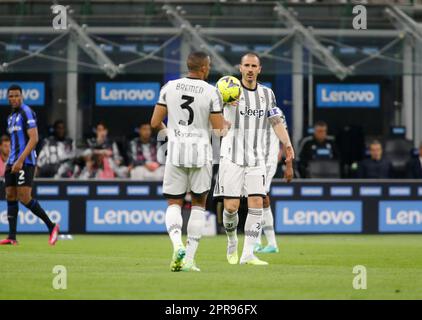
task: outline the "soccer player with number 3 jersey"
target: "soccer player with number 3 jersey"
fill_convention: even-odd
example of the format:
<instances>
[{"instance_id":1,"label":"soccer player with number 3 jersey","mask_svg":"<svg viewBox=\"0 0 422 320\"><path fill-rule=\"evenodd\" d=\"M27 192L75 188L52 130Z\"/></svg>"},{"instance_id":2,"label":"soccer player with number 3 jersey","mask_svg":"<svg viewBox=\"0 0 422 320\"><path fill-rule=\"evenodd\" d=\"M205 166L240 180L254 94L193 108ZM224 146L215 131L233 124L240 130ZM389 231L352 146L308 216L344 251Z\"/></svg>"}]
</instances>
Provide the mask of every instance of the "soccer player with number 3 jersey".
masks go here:
<instances>
[{"instance_id":1,"label":"soccer player with number 3 jersey","mask_svg":"<svg viewBox=\"0 0 422 320\"><path fill-rule=\"evenodd\" d=\"M205 223L205 204L211 185L212 165L211 128L221 131L230 125L224 119L222 113L223 106L221 97L216 88L206 82L210 69L210 58L204 52L195 52L188 55L187 64L189 72L187 77L170 81L161 89L159 99L155 107L151 122L152 127L157 130L166 130L168 139L167 154L163 184L163 193L169 203L166 213L166 225L174 250L170 268L172 272L185 271L200 271L195 262L194 258ZM187 228L187 247L182 244L182 219L181 210L186 192L192 193L192 208ZM162 121L168 116L167 128Z\"/></svg>"}]
</instances>

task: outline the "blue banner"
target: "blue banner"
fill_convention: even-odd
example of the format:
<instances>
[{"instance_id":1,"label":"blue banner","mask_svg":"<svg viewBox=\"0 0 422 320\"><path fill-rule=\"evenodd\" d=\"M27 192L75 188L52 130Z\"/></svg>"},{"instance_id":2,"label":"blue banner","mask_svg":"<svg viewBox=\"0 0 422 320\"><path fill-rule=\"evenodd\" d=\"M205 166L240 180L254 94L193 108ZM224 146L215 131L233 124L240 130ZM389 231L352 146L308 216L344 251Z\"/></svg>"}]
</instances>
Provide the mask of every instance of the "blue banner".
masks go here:
<instances>
[{"instance_id":1,"label":"blue banner","mask_svg":"<svg viewBox=\"0 0 422 320\"><path fill-rule=\"evenodd\" d=\"M100 82L96 84L96 105L104 107L111 106L124 106L131 107L154 106L159 97L160 88L160 84L157 82Z\"/></svg>"},{"instance_id":2,"label":"blue banner","mask_svg":"<svg viewBox=\"0 0 422 320\"><path fill-rule=\"evenodd\" d=\"M142 201L126 200L109 200L105 201L87 201L86 212L86 232L166 232L165 219L165 214L167 207L167 201L163 200L146 200Z\"/></svg>"},{"instance_id":3,"label":"blue banner","mask_svg":"<svg viewBox=\"0 0 422 320\"><path fill-rule=\"evenodd\" d=\"M300 233L304 232L321 233L345 233L362 232L362 201L276 201L276 231L284 233Z\"/></svg>"},{"instance_id":4,"label":"blue banner","mask_svg":"<svg viewBox=\"0 0 422 320\"><path fill-rule=\"evenodd\" d=\"M44 200L39 202L53 223L59 223L61 232L68 232L69 226L69 202L62 200L58 201ZM23 232L47 232L48 230L45 224L27 208L20 204L17 229L18 233ZM0 232L8 232L7 205L6 201L0 201Z\"/></svg>"},{"instance_id":5,"label":"blue banner","mask_svg":"<svg viewBox=\"0 0 422 320\"><path fill-rule=\"evenodd\" d=\"M422 232L422 201L379 201L379 232Z\"/></svg>"},{"instance_id":6,"label":"blue banner","mask_svg":"<svg viewBox=\"0 0 422 320\"><path fill-rule=\"evenodd\" d=\"M380 86L377 84L319 84L316 86L317 102L317 107L326 107L333 108L338 107L378 108L380 105Z\"/></svg>"},{"instance_id":7,"label":"blue banner","mask_svg":"<svg viewBox=\"0 0 422 320\"><path fill-rule=\"evenodd\" d=\"M43 106L45 103L45 82L23 82L17 81L9 82L5 82L1 81L0 84L0 105L9 105L7 91L9 87L13 84L19 85L22 89L24 103L30 106Z\"/></svg>"}]
</instances>

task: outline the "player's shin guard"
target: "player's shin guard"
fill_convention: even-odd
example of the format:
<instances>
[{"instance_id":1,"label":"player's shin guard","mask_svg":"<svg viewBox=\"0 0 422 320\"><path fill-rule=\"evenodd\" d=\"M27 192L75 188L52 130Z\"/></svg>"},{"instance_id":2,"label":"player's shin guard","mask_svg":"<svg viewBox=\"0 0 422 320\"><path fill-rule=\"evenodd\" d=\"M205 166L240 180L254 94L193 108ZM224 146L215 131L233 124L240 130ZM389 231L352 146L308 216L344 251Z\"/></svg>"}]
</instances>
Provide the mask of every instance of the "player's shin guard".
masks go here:
<instances>
[{"instance_id":1,"label":"player's shin guard","mask_svg":"<svg viewBox=\"0 0 422 320\"><path fill-rule=\"evenodd\" d=\"M9 232L8 239L15 240L16 240L17 225L18 207L18 202L16 201L7 201L7 216L9 224Z\"/></svg>"},{"instance_id":2,"label":"player's shin guard","mask_svg":"<svg viewBox=\"0 0 422 320\"><path fill-rule=\"evenodd\" d=\"M187 235L186 258L186 263L190 263L194 261L195 253L196 253L205 223L205 209L201 207L197 206L193 206L191 212L187 228Z\"/></svg>"},{"instance_id":3,"label":"player's shin guard","mask_svg":"<svg viewBox=\"0 0 422 320\"><path fill-rule=\"evenodd\" d=\"M273 215L270 207L263 209L263 221L266 221L265 222L262 227L262 229L264 233L268 243L268 245L275 247L277 247L276 238L275 239L274 222Z\"/></svg>"},{"instance_id":4,"label":"player's shin guard","mask_svg":"<svg viewBox=\"0 0 422 320\"><path fill-rule=\"evenodd\" d=\"M224 209L223 214L223 224L229 241L232 242L237 241L237 228L239 219L238 216L238 212L233 213L229 213L226 209Z\"/></svg>"},{"instance_id":5,"label":"player's shin guard","mask_svg":"<svg viewBox=\"0 0 422 320\"><path fill-rule=\"evenodd\" d=\"M165 217L166 227L169 235L173 245L174 251L178 250L179 248L183 247L182 236L182 227L183 221L181 213L181 207L177 205L171 205L167 208Z\"/></svg>"},{"instance_id":6,"label":"player's shin guard","mask_svg":"<svg viewBox=\"0 0 422 320\"><path fill-rule=\"evenodd\" d=\"M249 208L244 230L245 236L244 249L243 247L242 257L246 258L253 255L253 250L255 245L256 245L260 230L262 221L263 209L257 208Z\"/></svg>"},{"instance_id":7,"label":"player's shin guard","mask_svg":"<svg viewBox=\"0 0 422 320\"><path fill-rule=\"evenodd\" d=\"M31 199L28 204L24 204L26 208L27 208L38 217L46 224L48 228L50 233L51 233L55 225L49 218L45 211L43 209L40 205L38 201L34 199Z\"/></svg>"}]
</instances>

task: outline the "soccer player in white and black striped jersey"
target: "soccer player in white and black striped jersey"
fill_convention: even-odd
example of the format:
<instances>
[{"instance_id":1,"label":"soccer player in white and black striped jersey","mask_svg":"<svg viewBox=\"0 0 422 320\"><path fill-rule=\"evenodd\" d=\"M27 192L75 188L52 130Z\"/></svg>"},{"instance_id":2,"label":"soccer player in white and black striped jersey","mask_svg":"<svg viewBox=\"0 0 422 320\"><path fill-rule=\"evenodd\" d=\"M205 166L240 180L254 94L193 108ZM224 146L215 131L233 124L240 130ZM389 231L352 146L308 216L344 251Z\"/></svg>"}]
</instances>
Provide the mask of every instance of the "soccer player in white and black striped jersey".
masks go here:
<instances>
[{"instance_id":1,"label":"soccer player in white and black striped jersey","mask_svg":"<svg viewBox=\"0 0 422 320\"><path fill-rule=\"evenodd\" d=\"M268 130L273 130L286 149L286 162L291 163L294 158L294 151L287 131L282 122L280 109L276 105L275 95L271 89L257 83L257 78L261 70L260 57L254 53L247 53L241 59L240 68L242 89L237 105L225 106L224 111L224 116L232 125L226 136L222 140L220 154L220 163L218 181L214 192L214 196L224 196L224 202L223 223L228 237L227 258L230 264L237 264L239 260L237 251L238 247L238 241L236 232L238 221L238 210L240 203L240 198L243 194L248 196L248 213L245 225L245 240L242 254L240 260L240 264L264 265L269 264L257 258L253 253L261 228L263 209L263 200L266 196L265 183L266 176L265 159L265 143Z\"/></svg>"},{"instance_id":2,"label":"soccer player in white and black striped jersey","mask_svg":"<svg viewBox=\"0 0 422 320\"><path fill-rule=\"evenodd\" d=\"M151 120L151 125L154 129L167 130L168 144L163 185L163 193L168 202L168 208L166 212L166 227L173 245L174 252L170 267L172 271L200 271L194 260L195 255L205 222L205 206L207 195L211 186L212 168L211 128L221 131L230 124L224 121L222 113L223 106L221 97L217 89L206 82L210 69L210 57L202 52L195 52L188 55L187 64L189 72L188 76L168 82L162 89ZM186 250L182 242L182 219L181 210L186 192L191 192L192 198L192 208L187 228L188 236ZM167 115L168 119L167 129L163 122Z\"/></svg>"}]
</instances>

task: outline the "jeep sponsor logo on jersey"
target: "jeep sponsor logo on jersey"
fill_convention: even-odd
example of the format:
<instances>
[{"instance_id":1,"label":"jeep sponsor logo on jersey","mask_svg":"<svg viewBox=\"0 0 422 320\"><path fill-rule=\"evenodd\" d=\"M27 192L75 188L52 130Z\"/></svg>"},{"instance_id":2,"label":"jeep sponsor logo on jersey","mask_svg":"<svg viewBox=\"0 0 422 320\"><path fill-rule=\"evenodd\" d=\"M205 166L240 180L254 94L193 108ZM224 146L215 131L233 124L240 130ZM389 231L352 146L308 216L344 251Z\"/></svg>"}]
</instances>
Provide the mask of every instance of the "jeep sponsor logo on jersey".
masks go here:
<instances>
[{"instance_id":1,"label":"jeep sponsor logo on jersey","mask_svg":"<svg viewBox=\"0 0 422 320\"><path fill-rule=\"evenodd\" d=\"M123 200L109 200L105 201L87 201L86 212L86 230L89 232L166 232L165 219L165 214L167 207L167 202L162 200L145 200L141 201Z\"/></svg>"},{"instance_id":2,"label":"jeep sponsor logo on jersey","mask_svg":"<svg viewBox=\"0 0 422 320\"><path fill-rule=\"evenodd\" d=\"M244 111L242 110L240 110L240 114L243 116L254 117L262 118L264 116L265 112L265 110L253 109L246 107Z\"/></svg>"},{"instance_id":3,"label":"jeep sponsor logo on jersey","mask_svg":"<svg viewBox=\"0 0 422 320\"><path fill-rule=\"evenodd\" d=\"M276 231L285 233L316 232L314 233L335 232L362 232L362 201L332 201L328 202L324 201L278 201L276 204Z\"/></svg>"}]
</instances>

